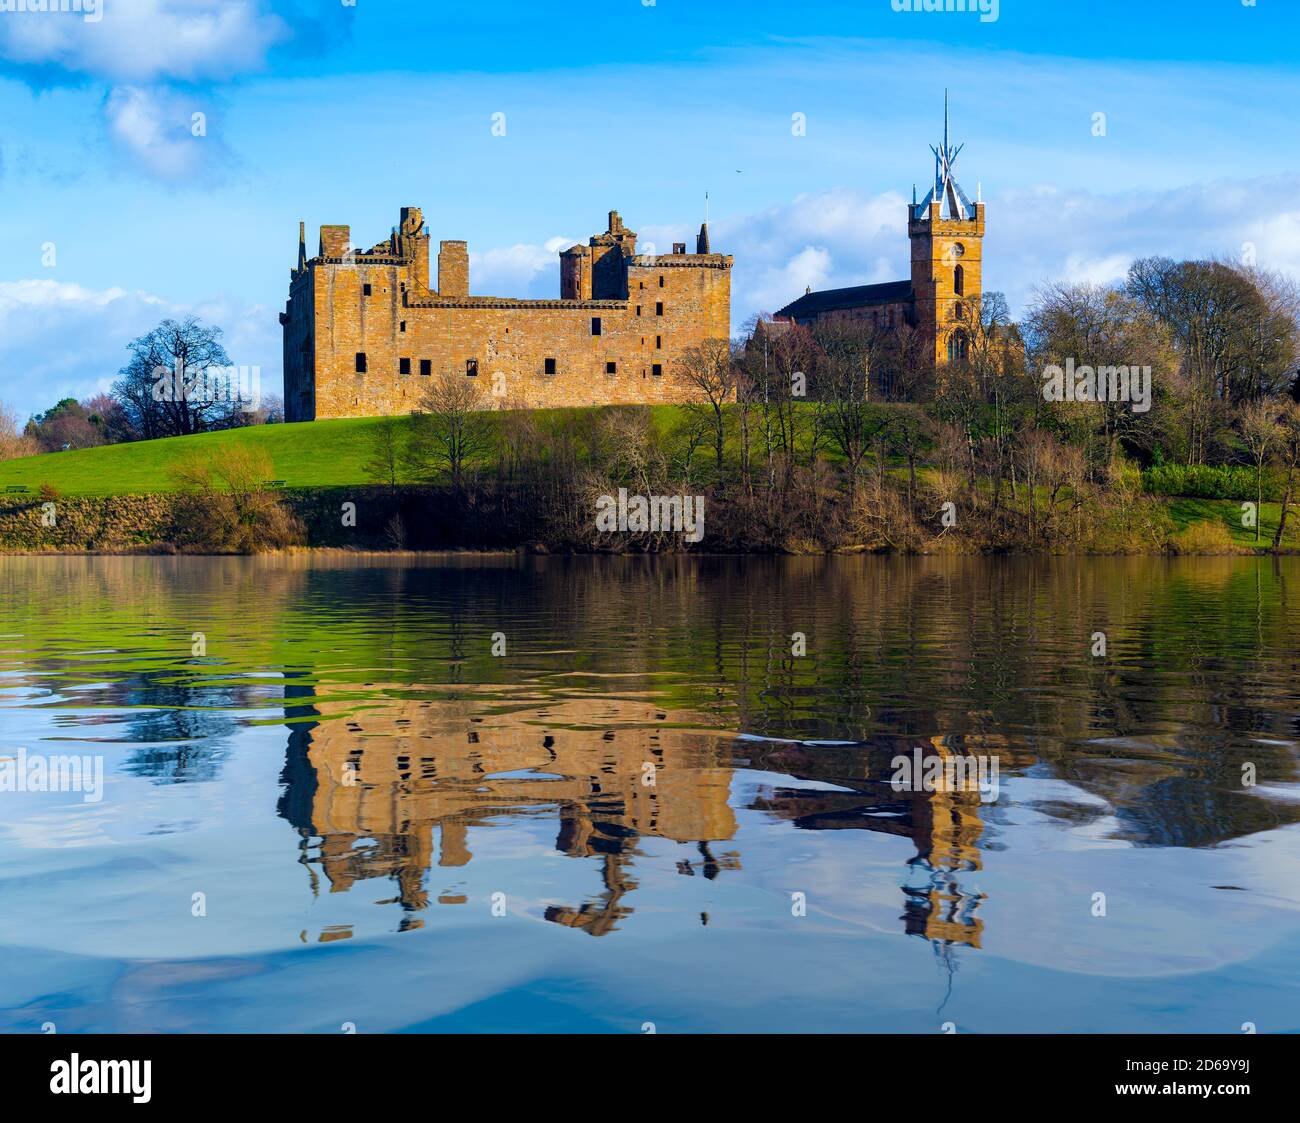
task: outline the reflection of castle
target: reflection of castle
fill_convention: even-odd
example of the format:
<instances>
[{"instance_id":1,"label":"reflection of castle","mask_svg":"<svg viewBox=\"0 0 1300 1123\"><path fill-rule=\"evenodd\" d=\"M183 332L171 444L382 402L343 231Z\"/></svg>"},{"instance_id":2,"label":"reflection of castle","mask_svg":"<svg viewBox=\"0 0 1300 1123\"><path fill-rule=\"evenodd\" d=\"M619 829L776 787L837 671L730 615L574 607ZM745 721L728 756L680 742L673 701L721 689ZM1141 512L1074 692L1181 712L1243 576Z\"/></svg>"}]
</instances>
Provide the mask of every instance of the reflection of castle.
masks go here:
<instances>
[{"instance_id":1,"label":"reflection of castle","mask_svg":"<svg viewBox=\"0 0 1300 1123\"><path fill-rule=\"evenodd\" d=\"M677 862L678 873L714 878L724 869L739 869L739 854L716 847L734 837L737 825L729 799L733 769L731 741L664 728L662 709L636 702L568 700L520 713L496 713L464 703L398 700L320 722L301 722L337 707L307 696L295 707L281 812L304 836L304 862L338 893L372 877L393 879L407 928L420 926L415 914L431 905L426 879L432 867L455 868L470 863L473 832L505 817L553 810L558 819L555 848L569 857L600 859L602 889L585 903L547 906L545 919L600 936L632 912L627 898L638 886L632 871L642 835L696 844L699 858ZM917 848L910 865L929 879L925 886L904 885L904 931L946 944L980 945L979 895L962 892L961 873L981 869L979 791L896 791L890 784L890 763L900 742L837 746L752 742L745 745L750 767L833 784L836 790L774 789L751 806L805 829L860 829L907 836ZM922 748L926 758L976 752L1009 754L1002 740L934 738ZM438 903L464 903L465 897L447 892ZM307 839L319 836L319 850L307 857Z\"/></svg>"},{"instance_id":2,"label":"reflection of castle","mask_svg":"<svg viewBox=\"0 0 1300 1123\"><path fill-rule=\"evenodd\" d=\"M357 881L379 876L396 879L398 904L411 913L430 905L424 879L434 860L433 829L438 829L437 865L456 868L471 861L470 828L489 826L495 818L555 807L559 816L556 849L569 856L601 858L603 893L578 907L551 906L545 918L600 936L630 912L623 899L637 885L629 870L641 835L699 844L705 877L738 865L734 853L713 856L708 844L731 839L737 825L729 803L730 754L703 738L666 737L655 726L656 707L573 702L549 706L544 719L560 732L558 740L543 727L504 713L473 718L440 702L399 702L343 720L294 727L285 777L288 787L280 810L305 836L321 836L318 863L333 892L346 891ZM461 903L462 897L441 897L441 903Z\"/></svg>"}]
</instances>

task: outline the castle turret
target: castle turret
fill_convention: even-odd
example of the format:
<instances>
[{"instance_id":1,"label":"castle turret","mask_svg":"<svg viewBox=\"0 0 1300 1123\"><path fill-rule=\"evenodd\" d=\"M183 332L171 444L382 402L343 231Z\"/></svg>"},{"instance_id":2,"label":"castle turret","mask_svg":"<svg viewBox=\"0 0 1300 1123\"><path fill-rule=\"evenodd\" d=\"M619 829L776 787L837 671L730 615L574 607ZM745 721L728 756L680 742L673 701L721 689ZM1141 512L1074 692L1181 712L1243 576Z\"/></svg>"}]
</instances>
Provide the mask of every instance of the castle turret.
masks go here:
<instances>
[{"instance_id":1,"label":"castle turret","mask_svg":"<svg viewBox=\"0 0 1300 1123\"><path fill-rule=\"evenodd\" d=\"M708 225L706 221L701 226L697 239L696 254L710 254L710 247L708 229Z\"/></svg>"}]
</instances>

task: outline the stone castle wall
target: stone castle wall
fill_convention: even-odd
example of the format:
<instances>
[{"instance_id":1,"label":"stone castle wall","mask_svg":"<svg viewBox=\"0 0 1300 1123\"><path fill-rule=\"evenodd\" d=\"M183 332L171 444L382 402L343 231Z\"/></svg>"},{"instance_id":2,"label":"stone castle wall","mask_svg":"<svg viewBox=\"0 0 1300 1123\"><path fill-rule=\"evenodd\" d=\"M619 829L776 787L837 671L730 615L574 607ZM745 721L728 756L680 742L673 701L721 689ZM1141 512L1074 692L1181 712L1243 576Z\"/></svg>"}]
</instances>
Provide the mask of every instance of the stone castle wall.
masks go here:
<instances>
[{"instance_id":1,"label":"stone castle wall","mask_svg":"<svg viewBox=\"0 0 1300 1123\"><path fill-rule=\"evenodd\" d=\"M682 401L690 394L681 376L681 358L691 347L730 336L730 257L706 252L635 256L635 234L624 229L616 213L610 214L610 230L561 256L562 291L569 299L521 300L472 296L466 243L442 242L437 258L437 288L430 287L428 242L417 210L409 207L391 241L361 255L346 250L347 227L321 227L321 255L308 262L302 249L283 317L287 420L399 414L414 411L432 380L446 373L476 379L488 403L546 407Z\"/></svg>"}]
</instances>

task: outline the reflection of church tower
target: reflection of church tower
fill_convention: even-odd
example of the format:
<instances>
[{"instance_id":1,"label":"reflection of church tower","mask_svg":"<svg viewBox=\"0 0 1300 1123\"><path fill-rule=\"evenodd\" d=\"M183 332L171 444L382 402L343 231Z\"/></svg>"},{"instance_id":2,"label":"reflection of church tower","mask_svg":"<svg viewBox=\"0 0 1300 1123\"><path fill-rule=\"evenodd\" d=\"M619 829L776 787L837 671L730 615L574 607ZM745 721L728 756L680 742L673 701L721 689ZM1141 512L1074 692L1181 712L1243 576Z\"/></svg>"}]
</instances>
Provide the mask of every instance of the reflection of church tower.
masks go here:
<instances>
[{"instance_id":1,"label":"reflection of church tower","mask_svg":"<svg viewBox=\"0 0 1300 1123\"><path fill-rule=\"evenodd\" d=\"M940 147L932 147L935 157L934 183L920 204L914 199L908 210L908 230L911 243L911 275L917 323L932 348L936 364L956 363L964 359L970 336L961 324L976 313L982 289L982 242L985 226L983 201L971 202L955 179L952 166L964 145L950 146L948 132L947 97L945 93L944 139Z\"/></svg>"},{"instance_id":2,"label":"reflection of church tower","mask_svg":"<svg viewBox=\"0 0 1300 1123\"><path fill-rule=\"evenodd\" d=\"M973 789L920 792L913 805L913 838L918 853L915 861L932 871L927 887L903 887L906 898L904 918L906 932L946 944L960 943L979 948L984 923L975 914L983 895L962 891L959 873L983 868L978 844L985 828L981 816L981 794L977 785ZM930 738L932 751L944 762L966 753L964 746L951 747L943 736Z\"/></svg>"},{"instance_id":3,"label":"reflection of church tower","mask_svg":"<svg viewBox=\"0 0 1300 1123\"><path fill-rule=\"evenodd\" d=\"M632 910L621 904L623 895L636 888L637 883L627 872L628 858L622 854L605 854L602 866L602 879L605 889L597 901L584 903L577 908L562 906L547 906L544 919L567 927L584 929L589 935L601 936L615 929L618 921L629 915Z\"/></svg>"}]
</instances>

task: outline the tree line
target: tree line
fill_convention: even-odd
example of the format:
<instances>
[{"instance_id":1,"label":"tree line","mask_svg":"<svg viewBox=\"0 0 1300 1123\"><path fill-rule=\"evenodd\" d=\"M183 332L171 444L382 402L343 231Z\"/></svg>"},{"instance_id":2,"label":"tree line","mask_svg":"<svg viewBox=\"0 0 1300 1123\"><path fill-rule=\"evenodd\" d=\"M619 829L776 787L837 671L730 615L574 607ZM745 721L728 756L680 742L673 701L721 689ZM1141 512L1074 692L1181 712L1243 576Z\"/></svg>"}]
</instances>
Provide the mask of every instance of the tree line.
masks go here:
<instances>
[{"instance_id":1,"label":"tree line","mask_svg":"<svg viewBox=\"0 0 1300 1123\"><path fill-rule=\"evenodd\" d=\"M538 536L554 545L596 549L609 544L590 526L593 498L627 487L639 494L702 493L711 498L710 544L737 549L943 549L947 538L983 548L1148 550L1177 545L1178 529L1151 486L1158 479L1167 490L1198 473L1223 467L1229 480L1248 479L1258 506L1254 538L1281 547L1300 501L1300 425L1296 381L1300 341L1300 296L1288 278L1229 262L1137 260L1119 285L1049 284L1038 289L1018 324L998 292L962 301L956 322L967 342L959 362L935 365L925 334L909 324L883 331L866 321L845 319L800 326L756 315L735 340L711 342L687 352L675 374L689 387L689 400L669 412L624 406L587 413L530 412L481 395L472 380L449 374L433 381L411 422L380 427L368 469L373 480L389 484L442 481L477 510L524 506L535 515ZM1150 409L1115 400L1056 401L1044 394L1044 371L1067 362L1078 367L1151 369ZM1275 526L1262 538L1264 498L1277 502ZM662 548L664 535L646 533L634 545ZM1210 530L1207 546L1229 543L1227 533Z\"/></svg>"}]
</instances>

